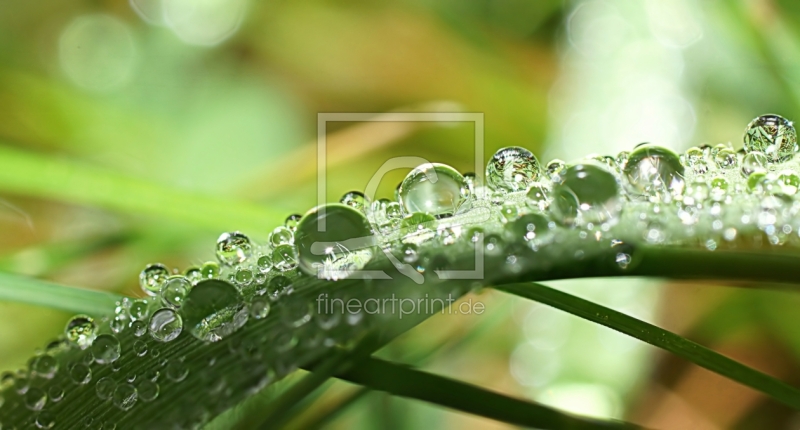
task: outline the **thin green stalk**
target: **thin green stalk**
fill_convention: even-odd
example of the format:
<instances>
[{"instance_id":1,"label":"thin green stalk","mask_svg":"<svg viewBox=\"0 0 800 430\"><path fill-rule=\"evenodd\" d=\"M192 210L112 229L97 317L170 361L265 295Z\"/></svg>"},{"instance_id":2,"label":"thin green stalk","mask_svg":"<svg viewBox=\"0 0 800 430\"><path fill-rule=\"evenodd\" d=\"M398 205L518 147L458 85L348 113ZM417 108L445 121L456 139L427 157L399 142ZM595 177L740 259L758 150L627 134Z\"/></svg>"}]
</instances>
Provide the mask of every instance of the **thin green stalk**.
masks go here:
<instances>
[{"instance_id":1,"label":"thin green stalk","mask_svg":"<svg viewBox=\"0 0 800 430\"><path fill-rule=\"evenodd\" d=\"M629 423L602 420L570 415L540 404L514 398L480 388L476 386L375 358L370 358L336 377L365 386L373 390L384 391L394 395L425 401L441 406L516 425L544 429L630 429L639 427Z\"/></svg>"},{"instance_id":2,"label":"thin green stalk","mask_svg":"<svg viewBox=\"0 0 800 430\"><path fill-rule=\"evenodd\" d=\"M47 282L41 280L15 275L0 273L0 301L4 301L28 304L75 313L81 313L96 316L112 313L117 300L121 300L121 296L108 292L76 288Z\"/></svg>"},{"instance_id":3,"label":"thin green stalk","mask_svg":"<svg viewBox=\"0 0 800 430\"><path fill-rule=\"evenodd\" d=\"M509 293L545 304L628 335L645 342L673 353L709 370L757 390L790 407L800 410L800 390L770 376L742 364L714 351L671 332L597 304L539 284L528 283L503 285L495 288Z\"/></svg>"}]
</instances>

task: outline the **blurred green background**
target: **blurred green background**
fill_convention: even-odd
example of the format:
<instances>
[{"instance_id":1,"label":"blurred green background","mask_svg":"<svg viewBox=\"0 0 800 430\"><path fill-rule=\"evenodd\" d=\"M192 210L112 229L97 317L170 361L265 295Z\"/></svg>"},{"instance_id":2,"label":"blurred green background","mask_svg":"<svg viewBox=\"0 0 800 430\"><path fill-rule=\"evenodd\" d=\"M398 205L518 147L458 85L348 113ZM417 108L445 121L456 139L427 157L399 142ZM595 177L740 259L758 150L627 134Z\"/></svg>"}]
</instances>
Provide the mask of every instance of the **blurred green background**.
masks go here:
<instances>
[{"instance_id":1,"label":"blurred green background","mask_svg":"<svg viewBox=\"0 0 800 430\"><path fill-rule=\"evenodd\" d=\"M527 146L544 162L552 158L575 159L592 153L613 154L647 140L680 150L703 143L730 142L739 149L743 128L754 116L771 111L795 119L800 98L800 3L792 1L719 0L575 1L532 0L350 1L316 0L77 0L69 2L2 0L0 10L0 270L85 287L138 295L137 274L146 263L160 261L179 269L209 259L218 233L238 229L261 240L290 213L302 213L316 203L317 113L324 112L480 112L485 114L485 158L502 146ZM611 331L548 308L513 300L494 292L481 294L488 312L481 316L435 317L384 352L406 361L443 343L450 344L424 363L426 369L583 414L628 419L652 428L800 428L800 416L740 386ZM726 289L710 284L668 284L639 280L594 280L552 284L658 324L795 384L800 383L800 328L795 317L800 299L787 293ZM473 129L469 124L340 123L328 125L328 200L335 200L351 189L362 189L378 167L391 156L412 155L450 164L464 172L474 170ZM498 424L373 392L334 421L332 428L505 428ZM14 369L61 330L68 314L0 302L0 369ZM311 406L322 411L350 388L338 382ZM380 194L389 197L406 172L394 171L381 184Z\"/></svg>"}]
</instances>

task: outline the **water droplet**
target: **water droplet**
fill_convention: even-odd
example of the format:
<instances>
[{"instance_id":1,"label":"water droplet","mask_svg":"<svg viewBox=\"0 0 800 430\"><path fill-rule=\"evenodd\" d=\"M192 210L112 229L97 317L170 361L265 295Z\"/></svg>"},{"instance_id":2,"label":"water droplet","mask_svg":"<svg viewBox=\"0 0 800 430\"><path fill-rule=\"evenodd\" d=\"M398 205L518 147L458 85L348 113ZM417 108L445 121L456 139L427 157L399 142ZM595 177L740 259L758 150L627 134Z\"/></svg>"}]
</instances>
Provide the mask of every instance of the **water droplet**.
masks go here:
<instances>
[{"instance_id":1,"label":"water droplet","mask_svg":"<svg viewBox=\"0 0 800 430\"><path fill-rule=\"evenodd\" d=\"M700 148L696 147L692 147L687 150L684 155L684 159L687 166L691 168L693 172L699 175L707 173L709 169L709 167L705 157L705 152Z\"/></svg>"},{"instance_id":2,"label":"water droplet","mask_svg":"<svg viewBox=\"0 0 800 430\"><path fill-rule=\"evenodd\" d=\"M538 161L534 155L526 149L519 147L507 147L497 151L487 165L486 172L486 179L489 186L493 189L502 189L508 191L520 191L525 190L535 181L537 181L541 173L541 169Z\"/></svg>"},{"instance_id":3,"label":"water droplet","mask_svg":"<svg viewBox=\"0 0 800 430\"><path fill-rule=\"evenodd\" d=\"M192 284L196 283L203 278L202 271L200 267L196 266L191 266L184 271L184 275L187 280Z\"/></svg>"},{"instance_id":4,"label":"water droplet","mask_svg":"<svg viewBox=\"0 0 800 430\"><path fill-rule=\"evenodd\" d=\"M569 167L559 176L560 182L554 185L552 194L553 200L549 208L554 216L562 223L568 225L584 225L588 223L601 223L613 220L620 211L620 204L618 196L619 190L617 179L606 167L594 161L588 160Z\"/></svg>"},{"instance_id":5,"label":"water droplet","mask_svg":"<svg viewBox=\"0 0 800 430\"><path fill-rule=\"evenodd\" d=\"M749 177L753 173L757 171L766 171L766 168L769 163L767 156L762 153L757 151L753 151L745 155L743 159L742 164L741 172L744 177Z\"/></svg>"},{"instance_id":6,"label":"water droplet","mask_svg":"<svg viewBox=\"0 0 800 430\"><path fill-rule=\"evenodd\" d=\"M138 398L138 394L136 388L130 384L120 384L114 389L113 396L113 402L116 407L124 411L130 410L136 403Z\"/></svg>"},{"instance_id":7,"label":"water droplet","mask_svg":"<svg viewBox=\"0 0 800 430\"><path fill-rule=\"evenodd\" d=\"M310 321L312 316L311 309L312 304L302 299L298 299L296 300L291 300L283 304L280 315L282 320L287 326L296 328L300 327Z\"/></svg>"},{"instance_id":8,"label":"water droplet","mask_svg":"<svg viewBox=\"0 0 800 430\"><path fill-rule=\"evenodd\" d=\"M374 241L369 223L362 213L350 207L340 204L328 204L311 210L305 214L297 229L296 238L300 267L305 273L327 279L341 279L364 267L372 257Z\"/></svg>"},{"instance_id":9,"label":"water droplet","mask_svg":"<svg viewBox=\"0 0 800 430\"><path fill-rule=\"evenodd\" d=\"M24 396L25 402L26 407L31 410L36 411L43 409L48 399L46 393L42 390L38 388L31 388L26 392Z\"/></svg>"},{"instance_id":10,"label":"water droplet","mask_svg":"<svg viewBox=\"0 0 800 430\"><path fill-rule=\"evenodd\" d=\"M133 321L131 324L131 328L133 332L136 337L140 337L144 335L147 331L147 326L145 322L140 320L136 320L138 321Z\"/></svg>"},{"instance_id":11,"label":"water droplet","mask_svg":"<svg viewBox=\"0 0 800 430\"><path fill-rule=\"evenodd\" d=\"M183 323L181 317L174 310L167 308L162 308L154 313L150 319L149 328L150 335L156 340L162 342L170 342L179 336L183 328ZM198 285L210 281L201 281ZM186 302L188 303L188 297Z\"/></svg>"},{"instance_id":12,"label":"water droplet","mask_svg":"<svg viewBox=\"0 0 800 430\"><path fill-rule=\"evenodd\" d=\"M141 357L147 354L148 350L147 344L144 341L140 340L136 340L133 345L133 350L136 355Z\"/></svg>"},{"instance_id":13,"label":"water droplet","mask_svg":"<svg viewBox=\"0 0 800 430\"><path fill-rule=\"evenodd\" d=\"M187 377L189 372L188 369L182 361L178 360L171 360L167 365L165 370L167 377L171 380L175 382L181 382Z\"/></svg>"},{"instance_id":14,"label":"water droplet","mask_svg":"<svg viewBox=\"0 0 800 430\"><path fill-rule=\"evenodd\" d=\"M145 300L135 300L131 305L129 312L132 319L135 320L146 320L149 314L148 302Z\"/></svg>"},{"instance_id":15,"label":"water droplet","mask_svg":"<svg viewBox=\"0 0 800 430\"><path fill-rule=\"evenodd\" d=\"M757 117L747 126L743 139L746 152L758 151L764 153L771 161L783 161L793 156L798 150L797 138L795 129L793 123L778 115L774 115L770 114Z\"/></svg>"},{"instance_id":16,"label":"water droplet","mask_svg":"<svg viewBox=\"0 0 800 430\"><path fill-rule=\"evenodd\" d=\"M736 167L737 163L737 157L735 152L731 149L726 147L718 150L715 155L715 162L717 166L721 169L732 169Z\"/></svg>"},{"instance_id":17,"label":"water droplet","mask_svg":"<svg viewBox=\"0 0 800 430\"><path fill-rule=\"evenodd\" d=\"M627 269L630 264L632 260L632 258L630 254L624 253L617 253L616 256L615 260L618 266L622 269Z\"/></svg>"},{"instance_id":18,"label":"water droplet","mask_svg":"<svg viewBox=\"0 0 800 430\"><path fill-rule=\"evenodd\" d=\"M248 316L248 309L237 289L229 283L219 280L206 280L197 284L188 295L182 310L183 316L190 333L199 340L214 342L220 340L234 332L246 323Z\"/></svg>"},{"instance_id":19,"label":"water droplet","mask_svg":"<svg viewBox=\"0 0 800 430\"><path fill-rule=\"evenodd\" d=\"M268 273L271 269L273 264L272 259L270 255L261 255L257 260L256 266L261 273Z\"/></svg>"},{"instance_id":20,"label":"water droplet","mask_svg":"<svg viewBox=\"0 0 800 430\"><path fill-rule=\"evenodd\" d=\"M109 326L114 333L121 333L128 325L128 316L119 315L110 320Z\"/></svg>"},{"instance_id":21,"label":"water droplet","mask_svg":"<svg viewBox=\"0 0 800 430\"><path fill-rule=\"evenodd\" d=\"M182 276L176 276L170 278L164 285L161 291L161 301L163 305L175 309L180 308L185 298L192 286L188 279Z\"/></svg>"},{"instance_id":22,"label":"water droplet","mask_svg":"<svg viewBox=\"0 0 800 430\"><path fill-rule=\"evenodd\" d=\"M280 226L275 228L271 234L270 233L269 241L272 246L275 247L282 245L289 245L293 244L294 240L294 236L291 230L284 226Z\"/></svg>"},{"instance_id":23,"label":"water droplet","mask_svg":"<svg viewBox=\"0 0 800 430\"><path fill-rule=\"evenodd\" d=\"M114 390L116 386L116 382L110 377L103 377L97 381L95 388L97 396L102 400L106 400L111 398L113 394Z\"/></svg>"},{"instance_id":24,"label":"water droplet","mask_svg":"<svg viewBox=\"0 0 800 430\"><path fill-rule=\"evenodd\" d=\"M249 269L243 268L239 268L235 273L234 277L235 283L241 287L248 286L252 282L254 277L253 272Z\"/></svg>"},{"instance_id":25,"label":"water droplet","mask_svg":"<svg viewBox=\"0 0 800 430\"><path fill-rule=\"evenodd\" d=\"M455 215L468 202L470 195L469 187L461 174L456 170L448 165L436 163L425 163L412 170L401 183L399 190L399 201L407 213L425 213L440 218Z\"/></svg>"},{"instance_id":26,"label":"water droplet","mask_svg":"<svg viewBox=\"0 0 800 430\"><path fill-rule=\"evenodd\" d=\"M287 272L295 269L298 263L297 250L295 246L291 245L281 245L274 248L272 255L273 267L282 272Z\"/></svg>"},{"instance_id":27,"label":"water droplet","mask_svg":"<svg viewBox=\"0 0 800 430\"><path fill-rule=\"evenodd\" d=\"M251 316L255 319L262 319L267 317L270 311L270 305L268 301L263 299L255 299L251 305Z\"/></svg>"},{"instance_id":28,"label":"water droplet","mask_svg":"<svg viewBox=\"0 0 800 430\"><path fill-rule=\"evenodd\" d=\"M158 384L148 379L141 380L137 386L138 395L141 400L148 402L155 400L159 394L159 388Z\"/></svg>"},{"instance_id":29,"label":"water droplet","mask_svg":"<svg viewBox=\"0 0 800 430\"><path fill-rule=\"evenodd\" d=\"M556 180L556 179L566 167L566 163L562 160L558 159L554 159L547 163L545 168L547 172L548 177L552 180Z\"/></svg>"},{"instance_id":30,"label":"water droplet","mask_svg":"<svg viewBox=\"0 0 800 430\"><path fill-rule=\"evenodd\" d=\"M216 256L221 263L227 265L233 265L241 263L250 257L252 248L250 240L247 236L239 232L224 233L218 238L216 248Z\"/></svg>"},{"instance_id":31,"label":"water droplet","mask_svg":"<svg viewBox=\"0 0 800 430\"><path fill-rule=\"evenodd\" d=\"M522 216L508 227L512 233L516 238L522 238L527 241L535 240L539 242L547 239L552 236L552 232L550 228L550 222L544 215L535 213L530 213Z\"/></svg>"},{"instance_id":32,"label":"water droplet","mask_svg":"<svg viewBox=\"0 0 800 430\"><path fill-rule=\"evenodd\" d=\"M363 193L356 191L352 191L347 193L340 199L340 203L347 206L351 207L363 213L369 205L369 201L368 200Z\"/></svg>"},{"instance_id":33,"label":"water droplet","mask_svg":"<svg viewBox=\"0 0 800 430\"><path fill-rule=\"evenodd\" d=\"M85 349L89 347L96 336L96 332L97 328L92 318L85 315L75 315L68 323L65 329L65 336L68 341L82 349Z\"/></svg>"},{"instance_id":34,"label":"water droplet","mask_svg":"<svg viewBox=\"0 0 800 430\"><path fill-rule=\"evenodd\" d=\"M119 340L115 336L108 334L102 334L95 339L92 345L91 351L95 358L95 361L100 364L109 364L119 359L121 352L121 348Z\"/></svg>"},{"instance_id":35,"label":"water droplet","mask_svg":"<svg viewBox=\"0 0 800 430\"><path fill-rule=\"evenodd\" d=\"M624 171L626 177L628 181L630 194L647 197L652 201L671 201L672 197L683 193L684 185L684 168L676 154L670 150L659 146L648 144L637 148L632 152Z\"/></svg>"},{"instance_id":36,"label":"water droplet","mask_svg":"<svg viewBox=\"0 0 800 430\"><path fill-rule=\"evenodd\" d=\"M291 285L291 281L287 277L283 276L276 276L269 281L268 286L266 291L271 300L275 301L282 295L286 293L288 289Z\"/></svg>"},{"instance_id":37,"label":"water droplet","mask_svg":"<svg viewBox=\"0 0 800 430\"><path fill-rule=\"evenodd\" d=\"M293 232L296 230L297 226L302 218L302 215L298 214L292 214L287 217L284 224L289 230Z\"/></svg>"},{"instance_id":38,"label":"water droplet","mask_svg":"<svg viewBox=\"0 0 800 430\"><path fill-rule=\"evenodd\" d=\"M32 369L34 374L37 376L48 379L52 379L55 375L58 369L58 361L52 356L48 354L44 354L37 357L33 363Z\"/></svg>"},{"instance_id":39,"label":"water droplet","mask_svg":"<svg viewBox=\"0 0 800 430\"><path fill-rule=\"evenodd\" d=\"M545 186L540 183L533 183L528 189L526 195L526 201L529 207L545 210L550 204L550 190Z\"/></svg>"},{"instance_id":40,"label":"water droplet","mask_svg":"<svg viewBox=\"0 0 800 430\"><path fill-rule=\"evenodd\" d=\"M800 176L796 173L790 170L786 170L781 172L777 179L778 183L782 186L782 190L784 194L791 195L795 195L798 191L799 186L800 188Z\"/></svg>"},{"instance_id":41,"label":"water droplet","mask_svg":"<svg viewBox=\"0 0 800 430\"><path fill-rule=\"evenodd\" d=\"M60 385L52 385L48 390L48 396L51 402L60 402L63 398L65 393L64 388Z\"/></svg>"},{"instance_id":42,"label":"water droplet","mask_svg":"<svg viewBox=\"0 0 800 430\"><path fill-rule=\"evenodd\" d=\"M168 268L165 265L158 263L147 265L140 274L139 281L142 291L151 296L155 296L161 289L164 283L170 275Z\"/></svg>"},{"instance_id":43,"label":"water droplet","mask_svg":"<svg viewBox=\"0 0 800 430\"><path fill-rule=\"evenodd\" d=\"M82 385L88 384L91 381L92 375L91 369L87 365L80 363L75 363L68 369L70 377L75 384Z\"/></svg>"},{"instance_id":44,"label":"water droplet","mask_svg":"<svg viewBox=\"0 0 800 430\"><path fill-rule=\"evenodd\" d=\"M500 212L505 222L510 222L515 220L519 215L519 208L516 203L511 202L504 204L501 208Z\"/></svg>"},{"instance_id":45,"label":"water droplet","mask_svg":"<svg viewBox=\"0 0 800 430\"><path fill-rule=\"evenodd\" d=\"M209 261L204 264L201 268L202 279L212 279L218 277L220 273L220 269L219 265L215 262Z\"/></svg>"},{"instance_id":46,"label":"water droplet","mask_svg":"<svg viewBox=\"0 0 800 430\"><path fill-rule=\"evenodd\" d=\"M41 411L37 416L35 420L35 424L38 428L43 429L50 429L54 427L56 423L55 415L48 411Z\"/></svg>"},{"instance_id":47,"label":"water droplet","mask_svg":"<svg viewBox=\"0 0 800 430\"><path fill-rule=\"evenodd\" d=\"M391 202L386 204L385 212L387 219L391 220L395 220L402 219L405 215L401 204L397 202Z\"/></svg>"}]
</instances>

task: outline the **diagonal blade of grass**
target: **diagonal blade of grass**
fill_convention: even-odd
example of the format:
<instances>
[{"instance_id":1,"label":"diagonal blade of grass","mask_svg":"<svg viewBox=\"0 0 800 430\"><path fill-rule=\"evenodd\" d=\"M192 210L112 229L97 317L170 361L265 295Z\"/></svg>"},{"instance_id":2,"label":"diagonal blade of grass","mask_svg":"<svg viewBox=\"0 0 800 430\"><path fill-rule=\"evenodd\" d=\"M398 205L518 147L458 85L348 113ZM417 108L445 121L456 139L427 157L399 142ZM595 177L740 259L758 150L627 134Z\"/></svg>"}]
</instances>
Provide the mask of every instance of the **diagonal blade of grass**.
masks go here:
<instances>
[{"instance_id":1,"label":"diagonal blade of grass","mask_svg":"<svg viewBox=\"0 0 800 430\"><path fill-rule=\"evenodd\" d=\"M148 182L104 169L60 158L49 157L35 153L22 151L6 146L0 146L0 191L9 192L72 203L89 205L120 212L140 214L187 223L216 231L229 231L239 229L252 232L267 231L273 226L282 223L284 215L252 203L227 200L182 190L172 189L162 184Z\"/></svg>"},{"instance_id":2,"label":"diagonal blade of grass","mask_svg":"<svg viewBox=\"0 0 800 430\"><path fill-rule=\"evenodd\" d=\"M23 303L71 312L88 314L97 316L107 314L114 310L115 303L122 297L112 293L70 287L16 275L0 273L0 301Z\"/></svg>"},{"instance_id":3,"label":"diagonal blade of grass","mask_svg":"<svg viewBox=\"0 0 800 430\"><path fill-rule=\"evenodd\" d=\"M632 424L615 421L609 421L571 415L540 404L514 398L459 381L421 371L405 366L374 358L370 358L336 377L373 389L395 395L425 401L441 406L520 426L547 429L630 429L639 427Z\"/></svg>"},{"instance_id":4,"label":"diagonal blade of grass","mask_svg":"<svg viewBox=\"0 0 800 430\"><path fill-rule=\"evenodd\" d=\"M781 381L671 332L605 307L540 284L532 283L502 285L495 287L499 290L545 304L628 335L673 353L709 370L724 376L761 392L784 404L796 409L800 409L800 390Z\"/></svg>"}]
</instances>

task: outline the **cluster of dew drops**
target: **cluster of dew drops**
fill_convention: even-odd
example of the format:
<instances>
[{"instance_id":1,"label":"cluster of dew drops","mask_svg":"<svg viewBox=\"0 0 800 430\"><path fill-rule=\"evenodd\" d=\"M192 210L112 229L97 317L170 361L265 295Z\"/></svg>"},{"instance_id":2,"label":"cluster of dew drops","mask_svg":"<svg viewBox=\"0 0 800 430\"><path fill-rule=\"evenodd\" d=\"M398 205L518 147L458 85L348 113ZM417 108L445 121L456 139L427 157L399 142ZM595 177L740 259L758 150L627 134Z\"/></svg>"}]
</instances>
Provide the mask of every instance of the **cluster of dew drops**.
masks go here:
<instances>
[{"instance_id":1,"label":"cluster of dew drops","mask_svg":"<svg viewBox=\"0 0 800 430\"><path fill-rule=\"evenodd\" d=\"M140 273L140 285L147 299L123 299L108 322L106 334L90 316L80 315L71 318L61 339L31 361L30 370L3 374L0 388L17 390L29 410L39 412L34 423L40 428L51 428L56 421L44 406L62 400L65 387L28 388L25 382L34 377L51 378L60 370L51 350L67 347L90 351L88 363L70 363L65 370L76 385L91 381L91 362L113 366L122 353L117 334L129 329L137 339L131 346L137 356L147 354L144 335L164 344L173 341L185 330L200 341L215 342L238 330L250 319L265 319L283 296L292 295L292 285L299 277L310 276L336 281L364 268L380 251L424 272L419 256L425 247L446 247L461 241L476 242L476 236L492 234L493 240L485 243L487 249L511 240L536 249L558 242L559 235L640 241L652 244L698 244L710 250L748 238L751 245L800 243L800 192L800 160L796 132L791 122L777 115L762 115L746 126L741 150L727 144L695 146L681 154L647 142L613 156L595 154L570 163L555 159L542 166L529 150L517 146L499 149L488 163L483 178L472 173L462 174L446 164L426 163L412 170L397 188L394 199L369 200L362 192L349 192L339 201L287 217L285 224L272 230L267 243L257 244L241 232L222 233L216 244L217 261L191 267L179 274L160 264L150 264ZM97 381L97 396L102 400L111 400L119 409L128 410L139 401L155 401L159 390L153 378L143 378L138 384ZM292 314L294 327L312 320L312 307L301 307ZM178 362L170 372L179 380L186 375ZM630 255L619 254L616 261L623 269L630 261Z\"/></svg>"}]
</instances>

